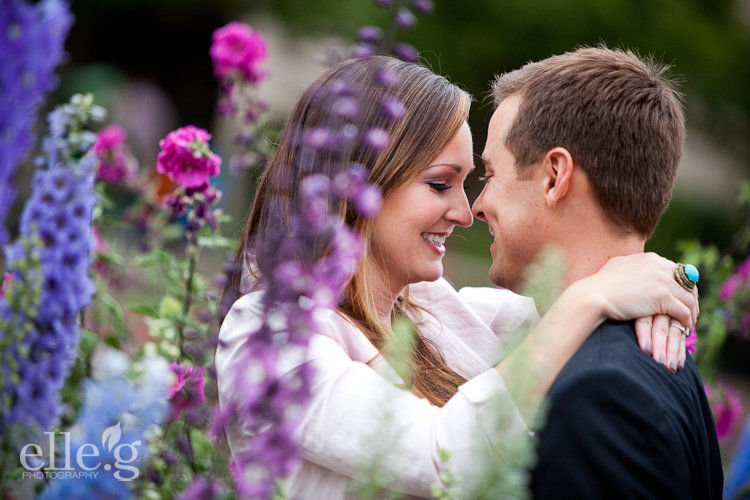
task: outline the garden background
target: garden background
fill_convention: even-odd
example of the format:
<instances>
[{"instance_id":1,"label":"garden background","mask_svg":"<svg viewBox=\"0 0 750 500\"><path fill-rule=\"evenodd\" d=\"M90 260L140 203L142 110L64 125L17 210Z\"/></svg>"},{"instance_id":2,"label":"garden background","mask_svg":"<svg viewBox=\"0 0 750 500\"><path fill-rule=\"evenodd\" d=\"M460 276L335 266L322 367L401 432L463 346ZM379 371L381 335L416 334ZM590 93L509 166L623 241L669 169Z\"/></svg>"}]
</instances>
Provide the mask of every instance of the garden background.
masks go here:
<instances>
[{"instance_id":1,"label":"garden background","mask_svg":"<svg viewBox=\"0 0 750 500\"><path fill-rule=\"evenodd\" d=\"M485 96L494 74L580 46L604 43L611 47L631 48L673 65L673 73L681 80L689 132L672 202L648 248L669 258L700 263L705 285L702 315L721 319L726 336L709 344L704 376L732 387L742 402L741 416L735 414L721 444L728 458L736 448L750 404L750 285L739 264L748 257L750 211L741 199L750 197L742 182L750 178L750 17L750 0L502 0L437 1L429 15L419 16L416 26L398 32L398 39L418 47L423 62L476 96L470 119L477 154L481 153L492 108ZM254 90L267 104L260 141L271 141L301 91L326 68L331 52L348 50L362 25L389 26L390 13L370 0L267 0L263 1L233 0L73 0L69 6L75 18L64 47L70 57L58 68L59 86L49 94L38 116L37 135L44 135L44 115L73 94L90 92L109 113L103 124L119 124L127 133L127 143L140 162L140 176L158 187L164 183L155 170L160 138L188 123L214 133L211 149L225 160L213 186L224 194L217 205L233 218L222 230L230 238L238 237L251 200L254 171L231 171L229 159L237 150L234 138L238 123L216 110L222 92L209 55L212 32L231 21L245 22L265 37L268 55L262 65L269 75ZM490 237L484 223L476 223L449 241L445 273L455 286L487 285ZM16 235L23 202L30 196L33 159L39 151L34 149L19 165L14 181L19 193L6 222L11 235ZM151 338L154 326L127 309L121 316L129 336L125 345L141 346ZM109 245L125 256L139 251L132 231L113 229L104 233ZM113 299L124 301L135 292L152 297L159 289L147 279L110 288ZM225 250L207 248L198 265L198 272L209 277L222 272ZM112 213L125 213L133 198L111 192ZM732 275L744 280L731 298L720 290ZM471 201L480 192L480 168L467 181ZM717 336L717 322L706 318L697 335ZM183 252L184 240L165 241L168 251ZM721 409L737 413L737 401L729 397ZM127 267L131 262L104 264Z\"/></svg>"}]
</instances>

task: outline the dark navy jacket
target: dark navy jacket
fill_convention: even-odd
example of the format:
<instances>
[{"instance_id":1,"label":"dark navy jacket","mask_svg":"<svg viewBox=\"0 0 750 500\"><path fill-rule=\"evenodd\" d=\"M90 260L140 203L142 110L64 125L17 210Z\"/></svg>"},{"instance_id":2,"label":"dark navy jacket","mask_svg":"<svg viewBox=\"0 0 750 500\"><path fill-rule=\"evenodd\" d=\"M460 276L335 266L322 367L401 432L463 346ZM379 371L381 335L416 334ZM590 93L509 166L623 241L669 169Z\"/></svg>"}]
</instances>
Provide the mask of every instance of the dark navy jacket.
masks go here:
<instances>
[{"instance_id":1,"label":"dark navy jacket","mask_svg":"<svg viewBox=\"0 0 750 500\"><path fill-rule=\"evenodd\" d=\"M721 499L723 477L719 448L713 420L700 377L692 359L688 354L684 369L673 375L638 347L632 322L610 322L600 326L566 365L549 390L547 423L538 434L538 463L532 474L531 488L535 499L619 498L690 499Z\"/></svg>"}]
</instances>

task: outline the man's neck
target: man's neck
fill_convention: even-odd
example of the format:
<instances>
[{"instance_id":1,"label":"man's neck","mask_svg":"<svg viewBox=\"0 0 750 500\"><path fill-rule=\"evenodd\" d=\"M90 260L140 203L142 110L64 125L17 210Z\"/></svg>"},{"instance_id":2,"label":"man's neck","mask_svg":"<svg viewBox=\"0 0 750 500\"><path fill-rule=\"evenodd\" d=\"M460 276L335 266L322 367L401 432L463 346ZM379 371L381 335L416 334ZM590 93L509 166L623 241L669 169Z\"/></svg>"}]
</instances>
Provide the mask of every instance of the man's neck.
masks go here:
<instances>
[{"instance_id":1,"label":"man's neck","mask_svg":"<svg viewBox=\"0 0 750 500\"><path fill-rule=\"evenodd\" d=\"M595 273L612 257L636 254L644 251L645 241L642 237L635 235L620 236L609 233L603 235L592 234L588 237L572 239L567 241L563 250L565 257L566 270L564 276L565 286Z\"/></svg>"}]
</instances>

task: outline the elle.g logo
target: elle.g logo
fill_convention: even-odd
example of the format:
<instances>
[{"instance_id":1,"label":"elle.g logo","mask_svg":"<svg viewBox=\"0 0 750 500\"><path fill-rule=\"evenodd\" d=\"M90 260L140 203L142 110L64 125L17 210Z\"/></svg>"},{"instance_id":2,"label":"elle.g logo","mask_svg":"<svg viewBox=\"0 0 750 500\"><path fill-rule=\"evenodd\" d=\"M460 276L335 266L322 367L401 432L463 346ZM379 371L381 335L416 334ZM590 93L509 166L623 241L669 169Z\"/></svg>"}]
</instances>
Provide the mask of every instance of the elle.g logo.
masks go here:
<instances>
[{"instance_id":1,"label":"elle.g logo","mask_svg":"<svg viewBox=\"0 0 750 500\"><path fill-rule=\"evenodd\" d=\"M130 443L120 443L122 434L120 422L108 428L103 432L101 440L101 449L98 444L84 443L79 446L75 453L75 457L71 456L71 447L70 432L62 432L64 451L62 455L63 467L57 467L56 458L56 433L50 432L44 432L49 438L49 465L42 470L44 464L42 460L43 455L41 447L36 444L26 444L21 450L19 455L20 463L27 472L23 473L24 478L45 478L51 479L74 478L97 478L100 468L109 471L115 467L114 478L121 481L131 481L139 477L139 469L132 464L138 459L138 451L137 446L141 446L141 440ZM112 456L114 464L101 462L103 451ZM74 457L77 468L71 465Z\"/></svg>"}]
</instances>

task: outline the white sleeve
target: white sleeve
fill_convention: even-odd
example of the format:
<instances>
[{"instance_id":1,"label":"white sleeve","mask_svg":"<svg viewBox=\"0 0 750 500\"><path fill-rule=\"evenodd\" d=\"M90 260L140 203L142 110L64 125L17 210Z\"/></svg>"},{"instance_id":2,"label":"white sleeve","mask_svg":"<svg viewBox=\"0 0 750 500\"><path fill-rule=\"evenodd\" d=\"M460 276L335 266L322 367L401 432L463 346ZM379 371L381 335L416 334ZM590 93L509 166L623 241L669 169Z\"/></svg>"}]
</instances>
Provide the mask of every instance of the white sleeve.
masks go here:
<instances>
[{"instance_id":1,"label":"white sleeve","mask_svg":"<svg viewBox=\"0 0 750 500\"><path fill-rule=\"evenodd\" d=\"M461 299L493 332L502 341L516 333L528 331L540 319L533 298L519 295L507 289L483 287L464 287L457 292Z\"/></svg>"},{"instance_id":2,"label":"white sleeve","mask_svg":"<svg viewBox=\"0 0 750 500\"><path fill-rule=\"evenodd\" d=\"M444 449L451 453L451 465L463 480L464 491L470 491L476 480L482 453L499 453L505 437L527 435L527 429L499 374L493 369L488 370L460 386L458 392L441 408L398 388L364 363L353 361L334 335L316 334L311 337L306 359L297 361L287 360L281 370L290 376L305 363L311 365L315 372L310 399L295 436L303 458L343 475L365 481L362 469L386 449L386 455L379 463L380 471L395 480L387 488L414 495L430 497L430 485L439 480L439 450ZM259 307L245 303L243 307L230 313L222 326L216 360L220 402L225 402L243 389L225 382L239 357L241 345L249 330L248 325L258 324ZM249 436L241 424L228 433L233 454ZM496 427L501 420L505 434L498 439Z\"/></svg>"}]
</instances>

